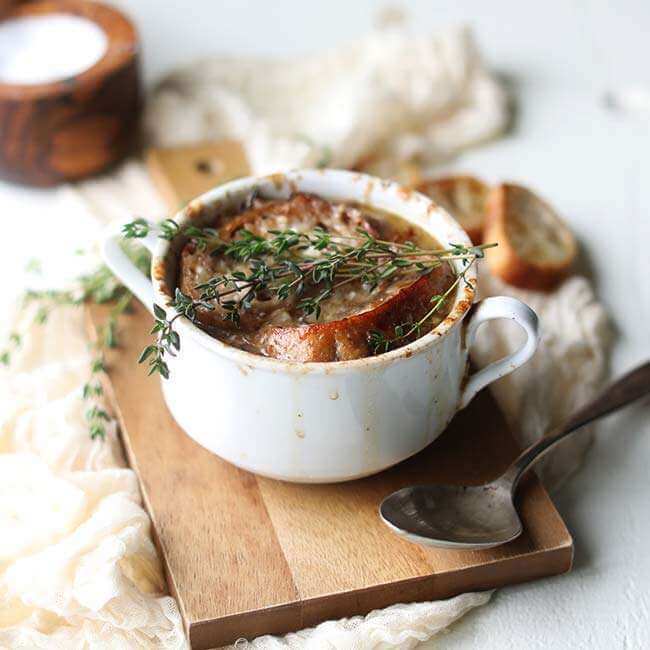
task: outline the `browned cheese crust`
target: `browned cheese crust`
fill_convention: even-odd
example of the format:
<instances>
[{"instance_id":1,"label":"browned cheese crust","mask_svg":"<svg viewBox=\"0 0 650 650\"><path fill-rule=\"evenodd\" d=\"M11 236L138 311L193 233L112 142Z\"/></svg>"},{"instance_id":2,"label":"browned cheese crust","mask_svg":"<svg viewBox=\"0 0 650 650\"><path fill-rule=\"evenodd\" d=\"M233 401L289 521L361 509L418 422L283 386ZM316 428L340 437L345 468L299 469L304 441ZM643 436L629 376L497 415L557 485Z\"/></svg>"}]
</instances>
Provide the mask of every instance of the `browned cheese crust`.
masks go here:
<instances>
[{"instance_id":1,"label":"browned cheese crust","mask_svg":"<svg viewBox=\"0 0 650 650\"><path fill-rule=\"evenodd\" d=\"M225 313L217 304L213 311L199 310L198 318L211 334L230 344L255 353L288 361L319 362L359 359L373 354L367 341L370 330L378 330L391 338L396 325L419 320L430 308L431 296L443 293L454 279L454 273L447 263L424 276L413 274L379 287L371 294L353 283L323 303L323 311L318 322L307 322L297 308L295 299L280 301L274 297L264 300L256 300L252 308L242 313L239 326L224 319ZM263 236L274 230L296 229L305 232L321 227L333 234L344 236L355 235L358 228L363 228L374 236L395 241L418 240L413 228L393 232L383 220L355 206L333 204L313 195L297 194L286 200L256 200L251 208L233 218L220 229L219 236L226 241L234 239L243 228ZM179 286L185 294L198 298L201 292L195 287L214 275L232 272L237 263L220 256L211 256L209 250L201 250L189 242L181 252ZM442 309L440 319L447 313Z\"/></svg>"}]
</instances>

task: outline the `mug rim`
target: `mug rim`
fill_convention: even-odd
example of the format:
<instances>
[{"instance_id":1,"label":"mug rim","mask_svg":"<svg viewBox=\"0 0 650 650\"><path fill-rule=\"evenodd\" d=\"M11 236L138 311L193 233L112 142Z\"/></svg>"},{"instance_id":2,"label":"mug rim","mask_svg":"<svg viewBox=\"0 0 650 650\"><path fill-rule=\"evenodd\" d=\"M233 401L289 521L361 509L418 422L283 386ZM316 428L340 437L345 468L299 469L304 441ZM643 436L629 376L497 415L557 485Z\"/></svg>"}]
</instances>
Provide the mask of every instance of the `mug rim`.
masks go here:
<instances>
[{"instance_id":1,"label":"mug rim","mask_svg":"<svg viewBox=\"0 0 650 650\"><path fill-rule=\"evenodd\" d=\"M388 196L392 193L402 207L402 211L393 209L388 211L412 224L416 221L404 214L406 206L417 206L428 218L440 219L442 225L452 232L455 243L471 246L472 242L460 225L448 212L428 197L414 190L408 189L395 182L356 172L332 169L305 169L267 175L240 178L218 186L192 200L172 218L181 227L209 208L219 208L220 200L264 186L268 189L269 183L278 191L286 187L290 192L305 191L319 196L329 201L359 201L352 191L348 190L349 198L330 199L327 194L300 188L306 180L324 179L349 187L359 183L366 187L363 203L371 208L387 210L374 202L372 196L378 185L380 194ZM315 373L322 374L335 374L384 366L418 355L433 347L461 322L472 306L476 294L477 270L474 264L467 272L463 286L458 287L451 310L437 326L408 344L381 354L344 361L306 362L283 360L252 353L228 344L210 335L185 317L178 318L178 327L208 351L229 359L239 364L243 372L255 368L300 375ZM178 313L171 305L170 290L165 285L166 271L171 242L160 237L152 256L151 271L155 302L160 301L166 309ZM425 224L416 223L439 241L440 235Z\"/></svg>"}]
</instances>

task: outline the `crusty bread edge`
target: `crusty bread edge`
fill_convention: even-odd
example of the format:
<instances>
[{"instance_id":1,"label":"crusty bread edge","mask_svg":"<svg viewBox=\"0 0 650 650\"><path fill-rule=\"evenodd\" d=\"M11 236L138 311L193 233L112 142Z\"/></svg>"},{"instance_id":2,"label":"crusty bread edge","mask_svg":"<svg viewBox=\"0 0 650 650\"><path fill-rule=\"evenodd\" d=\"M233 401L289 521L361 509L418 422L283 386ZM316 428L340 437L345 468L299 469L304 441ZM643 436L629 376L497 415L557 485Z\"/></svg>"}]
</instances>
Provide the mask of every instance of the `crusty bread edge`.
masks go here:
<instances>
[{"instance_id":1,"label":"crusty bread edge","mask_svg":"<svg viewBox=\"0 0 650 650\"><path fill-rule=\"evenodd\" d=\"M565 237L568 249L566 260L559 263L542 262L536 263L523 259L515 249L507 234L508 204L508 195L513 189L531 191L523 187L507 183L503 183L491 188L486 203L486 219L483 234L483 242L498 242L498 246L487 250L486 257L491 272L507 283L520 288L547 291L557 286L569 273L577 253L577 244L571 232L558 217L558 227L565 229ZM538 197L540 201L556 214L548 204Z\"/></svg>"},{"instance_id":2,"label":"crusty bread edge","mask_svg":"<svg viewBox=\"0 0 650 650\"><path fill-rule=\"evenodd\" d=\"M436 203L436 200L429 193L428 188L433 185L445 186L449 186L460 181L468 182L472 184L480 184L485 190L489 191L489 186L482 180L474 176L467 174L459 174L435 178L426 178L421 180L418 184L414 186L415 190L423 194ZM453 213L451 216L456 219L468 235L473 244L478 245L483 241L485 218L485 213L481 222L473 227L468 227L459 221ZM445 206L441 206L445 210Z\"/></svg>"}]
</instances>

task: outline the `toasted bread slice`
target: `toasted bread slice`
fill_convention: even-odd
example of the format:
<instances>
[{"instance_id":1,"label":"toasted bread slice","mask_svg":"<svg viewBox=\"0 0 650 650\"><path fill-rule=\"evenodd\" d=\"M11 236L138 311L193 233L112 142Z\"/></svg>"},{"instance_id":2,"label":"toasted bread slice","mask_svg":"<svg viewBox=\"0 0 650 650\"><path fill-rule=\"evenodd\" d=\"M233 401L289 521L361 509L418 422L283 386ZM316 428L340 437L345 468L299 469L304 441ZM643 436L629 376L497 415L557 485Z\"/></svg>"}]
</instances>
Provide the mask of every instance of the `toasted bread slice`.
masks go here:
<instances>
[{"instance_id":1,"label":"toasted bread slice","mask_svg":"<svg viewBox=\"0 0 650 650\"><path fill-rule=\"evenodd\" d=\"M389 338L394 335L395 326L404 322L414 322L424 316L431 307L431 296L442 294L453 280L453 272L446 263L412 283L401 288L396 294L384 301L379 301L364 311L345 318L323 323L313 323L294 326L265 326L256 334L257 342L266 355L284 360L306 362L316 362L348 360L371 356L372 352L368 340L368 333L372 330L379 331Z\"/></svg>"},{"instance_id":2,"label":"toasted bread slice","mask_svg":"<svg viewBox=\"0 0 650 650\"><path fill-rule=\"evenodd\" d=\"M361 358L373 354L368 338L369 332L375 329L391 339L397 325L419 321L431 308L431 297L442 294L453 282L455 275L450 265L446 263L424 275L417 271L388 279L373 292L364 291L359 281L336 290L333 297L324 302L320 320L313 322L304 321L295 296L282 300L273 295L257 299L242 315L237 325L226 319L224 309L216 303L211 311L197 309L197 317L201 324L227 341L236 341L239 347L282 360L305 362L339 361ZM385 224L355 206L336 206L314 195L296 194L286 200L258 200L252 207L223 225L218 232L223 241L230 241L236 238L242 229L263 236L274 231L295 228L306 232L318 226L325 228L334 235L354 235L360 228L377 237L391 237L390 232L384 230ZM239 263L212 253L190 241L184 247L180 258L179 288L193 298L199 298L201 293L197 286L216 274L230 273L240 269ZM444 318L453 299L450 298L431 321L431 328ZM408 227L400 236L412 241L414 232ZM415 335L402 343L411 342Z\"/></svg>"},{"instance_id":3,"label":"toasted bread slice","mask_svg":"<svg viewBox=\"0 0 650 650\"><path fill-rule=\"evenodd\" d=\"M451 214L468 234L474 244L480 244L483 238L483 229L485 218L485 210L489 187L479 179L471 176L451 176L442 178L425 180L419 183L416 187L418 191L428 196Z\"/></svg>"},{"instance_id":4,"label":"toasted bread slice","mask_svg":"<svg viewBox=\"0 0 650 650\"><path fill-rule=\"evenodd\" d=\"M488 197L484 238L486 242L498 242L498 247L487 250L487 260L491 271L509 284L526 289L543 290L551 289L568 274L577 253L577 245L573 234L551 206L530 190L514 184L501 184L492 189Z\"/></svg>"}]
</instances>

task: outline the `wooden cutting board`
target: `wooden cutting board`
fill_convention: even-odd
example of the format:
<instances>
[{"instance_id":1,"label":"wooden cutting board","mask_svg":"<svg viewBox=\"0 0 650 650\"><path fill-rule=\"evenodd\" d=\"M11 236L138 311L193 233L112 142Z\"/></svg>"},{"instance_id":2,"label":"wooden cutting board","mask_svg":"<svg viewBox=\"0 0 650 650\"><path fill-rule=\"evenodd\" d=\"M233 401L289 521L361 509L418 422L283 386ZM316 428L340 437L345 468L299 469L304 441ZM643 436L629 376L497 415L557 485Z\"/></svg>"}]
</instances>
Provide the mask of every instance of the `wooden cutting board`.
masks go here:
<instances>
[{"instance_id":1,"label":"wooden cutting board","mask_svg":"<svg viewBox=\"0 0 650 650\"><path fill-rule=\"evenodd\" d=\"M120 337L124 347L107 352L107 391L119 420L127 459L139 476L145 505L150 515L171 592L177 599L192 648L209 648L267 633L279 634L313 625L324 620L360 614L395 603L445 598L471 590L483 590L569 571L573 554L572 539L544 489L532 475L519 488L518 502L525 533L513 543L491 550L475 552L425 549L395 536L380 520L376 511L381 500L392 491L413 483L440 482L477 484L494 478L519 451L497 407L486 392L452 422L446 432L423 452L394 468L373 477L336 485L296 485L259 477L232 466L199 446L176 425L164 404L158 379L147 377L144 368L135 364L141 350L150 340L151 317L141 306L122 319ZM242 173L241 149L233 142L213 146L150 153L160 181L164 176L170 208L201 192L201 177L217 169L210 182ZM101 306L89 308L90 333L95 333L108 312ZM191 193L172 179L191 178ZM255 395L242 395L242 405L255 401ZM212 161L210 170L200 163L205 159Z\"/></svg>"}]
</instances>

